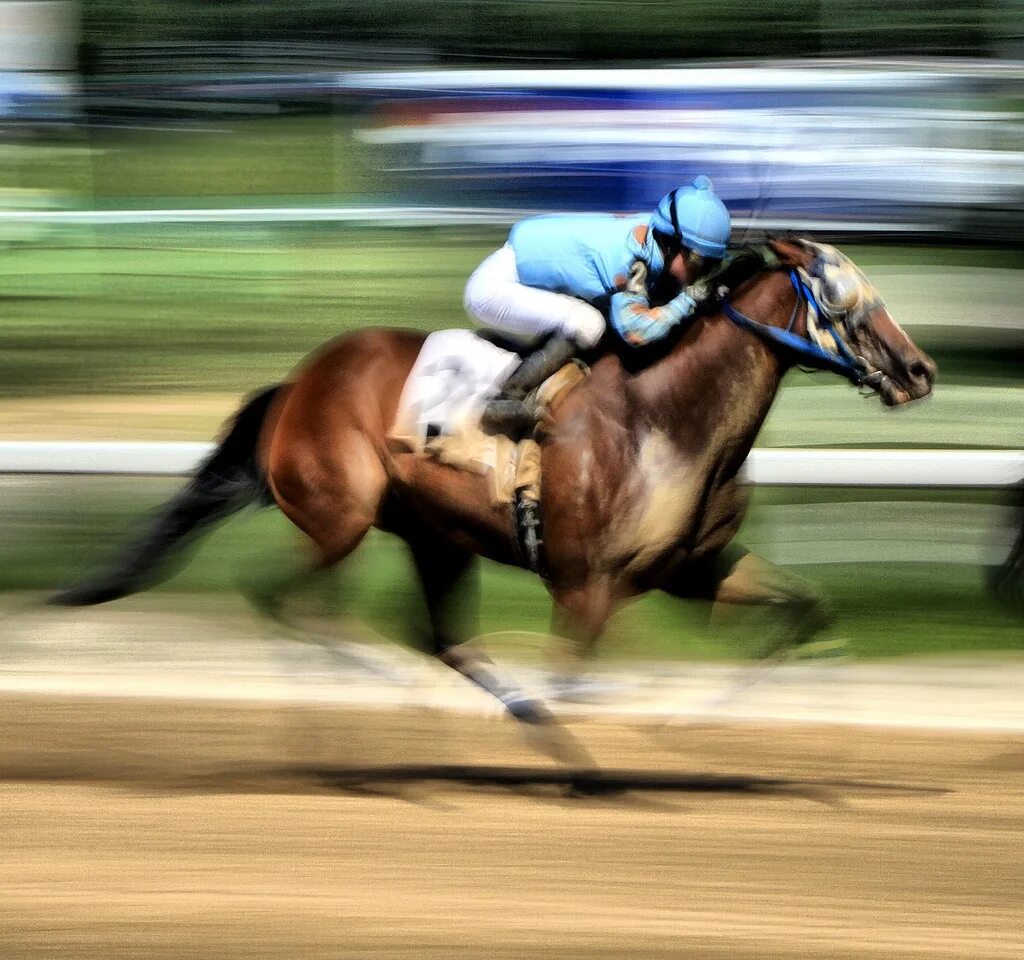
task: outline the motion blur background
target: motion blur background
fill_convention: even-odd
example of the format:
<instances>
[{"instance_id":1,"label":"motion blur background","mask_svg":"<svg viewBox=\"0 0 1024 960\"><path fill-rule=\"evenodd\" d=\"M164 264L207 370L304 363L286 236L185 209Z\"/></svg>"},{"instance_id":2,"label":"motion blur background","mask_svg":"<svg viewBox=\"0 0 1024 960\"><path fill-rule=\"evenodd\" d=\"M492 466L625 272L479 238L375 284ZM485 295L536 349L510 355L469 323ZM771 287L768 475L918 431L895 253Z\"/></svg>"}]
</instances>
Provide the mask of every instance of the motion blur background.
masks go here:
<instances>
[{"instance_id":1,"label":"motion blur background","mask_svg":"<svg viewBox=\"0 0 1024 960\"><path fill-rule=\"evenodd\" d=\"M879 286L893 314L941 365L935 398L905 411L886 411L828 375L792 372L759 443L763 446L1018 448L1022 443L1024 346L1024 1L824 0L610 3L599 0L408 0L276 3L257 0L0 0L0 440L209 439L243 394L280 378L313 347L344 330L375 324L437 328L465 323L460 299L465 278L523 212L545 210L641 211L699 171L710 175L736 217L738 241L777 228L839 243ZM1024 631L985 594L983 568L1005 556L1017 523L1006 492L813 489L759 491L743 540L825 587L840 614L835 630L859 655L1021 648ZM168 479L2 477L0 590L48 590L82 573L178 484ZM232 587L251 570L274 566L296 546L281 518L265 514L231 521L184 572L147 602L173 606L186 591L229 618L242 609ZM607 658L730 657L748 654L742 632L709 632L700 613L654 597L622 612L602 652ZM377 536L356 557L344 585L329 592L385 636L401 633L416 603L400 546ZM487 569L481 631L546 631L544 590L525 574Z\"/></svg>"}]
</instances>

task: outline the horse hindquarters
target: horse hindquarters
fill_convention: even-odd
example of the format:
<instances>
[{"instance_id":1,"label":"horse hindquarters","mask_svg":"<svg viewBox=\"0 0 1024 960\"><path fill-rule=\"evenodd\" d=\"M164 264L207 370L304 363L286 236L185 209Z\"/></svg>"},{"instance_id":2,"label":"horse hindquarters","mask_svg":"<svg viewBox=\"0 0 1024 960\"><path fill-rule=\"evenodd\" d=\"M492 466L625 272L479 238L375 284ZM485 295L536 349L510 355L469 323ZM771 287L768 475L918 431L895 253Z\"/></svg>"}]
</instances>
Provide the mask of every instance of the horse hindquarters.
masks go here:
<instances>
[{"instance_id":1,"label":"horse hindquarters","mask_svg":"<svg viewBox=\"0 0 1024 960\"><path fill-rule=\"evenodd\" d=\"M322 569L335 564L351 552L378 521L391 483L385 463L386 430L394 415L404 382L423 338L394 332L365 331L339 339L298 375L266 446L265 467L272 494L285 515L311 539L316 551L315 566Z\"/></svg>"}]
</instances>

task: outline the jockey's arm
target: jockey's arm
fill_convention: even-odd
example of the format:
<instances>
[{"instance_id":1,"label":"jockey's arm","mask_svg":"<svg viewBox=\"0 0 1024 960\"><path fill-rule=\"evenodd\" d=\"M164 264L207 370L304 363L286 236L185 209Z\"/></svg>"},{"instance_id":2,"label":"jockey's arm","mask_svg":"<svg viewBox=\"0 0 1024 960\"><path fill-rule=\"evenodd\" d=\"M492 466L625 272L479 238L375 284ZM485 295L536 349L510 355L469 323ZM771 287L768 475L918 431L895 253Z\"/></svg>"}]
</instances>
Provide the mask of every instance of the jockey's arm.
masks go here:
<instances>
[{"instance_id":1,"label":"jockey's arm","mask_svg":"<svg viewBox=\"0 0 1024 960\"><path fill-rule=\"evenodd\" d=\"M652 306L645 294L625 290L616 293L611 297L610 316L612 323L625 342L633 346L639 347L664 337L678 324L691 315L699 302L685 289L672 300L661 306Z\"/></svg>"}]
</instances>

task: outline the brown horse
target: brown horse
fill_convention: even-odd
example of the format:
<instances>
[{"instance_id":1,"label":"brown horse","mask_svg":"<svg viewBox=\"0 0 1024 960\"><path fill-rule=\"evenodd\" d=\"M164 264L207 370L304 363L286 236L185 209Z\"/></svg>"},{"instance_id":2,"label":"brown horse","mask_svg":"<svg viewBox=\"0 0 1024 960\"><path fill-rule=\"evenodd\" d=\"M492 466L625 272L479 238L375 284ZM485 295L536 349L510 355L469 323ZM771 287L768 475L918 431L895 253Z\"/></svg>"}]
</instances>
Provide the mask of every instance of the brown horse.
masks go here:
<instances>
[{"instance_id":1,"label":"brown horse","mask_svg":"<svg viewBox=\"0 0 1024 960\"><path fill-rule=\"evenodd\" d=\"M731 544L745 514L746 498L739 474L789 366L807 359L791 346L816 336L823 366L838 366L845 355L847 376L873 387L888 404L902 404L930 393L936 366L897 326L864 276L839 252L804 241L771 241L778 267L733 271L730 304L710 310L673 340L646 355L610 349L593 362L591 375L564 400L547 425L543 451L542 510L546 572L562 635L572 638L577 654L588 651L618 604L651 589L728 604L765 604L777 608L787 642L804 642L826 623L826 614L815 589ZM316 353L287 384L265 391L245 405L215 453L144 538L110 574L55 596L55 603L99 603L152 585L162 557L211 522L264 495L313 541L316 568L329 568L353 551L372 526L391 531L408 542L429 607L435 655L495 695L521 720L546 720L544 707L506 687L489 669L481 653L464 649L456 600L478 554L506 564L521 564L510 509L493 506L484 478L408 453L393 453L386 442L405 382L425 338L419 333L380 328L342 336ZM825 316L809 323L809 288L798 283L795 267L822 281L823 302L841 301L831 340L821 335ZM788 331L789 343L775 342L768 328Z\"/></svg>"}]
</instances>

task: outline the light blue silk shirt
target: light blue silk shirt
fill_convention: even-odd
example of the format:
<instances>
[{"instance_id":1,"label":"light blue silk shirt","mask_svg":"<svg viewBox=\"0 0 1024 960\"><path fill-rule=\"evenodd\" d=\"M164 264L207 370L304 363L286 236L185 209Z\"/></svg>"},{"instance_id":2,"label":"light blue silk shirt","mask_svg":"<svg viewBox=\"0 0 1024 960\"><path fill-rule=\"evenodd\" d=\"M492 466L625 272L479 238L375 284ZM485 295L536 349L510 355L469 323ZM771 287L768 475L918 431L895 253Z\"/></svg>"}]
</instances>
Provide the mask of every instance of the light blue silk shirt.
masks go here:
<instances>
[{"instance_id":1,"label":"light blue silk shirt","mask_svg":"<svg viewBox=\"0 0 1024 960\"><path fill-rule=\"evenodd\" d=\"M648 216L622 217L604 214L584 215L565 214L540 216L521 221L512 228L508 241L514 252L520 280L526 285L578 297L599 309L627 343L638 346L661 338L695 309L694 300L684 291L664 306L651 306L650 295L665 271L664 259L650 229ZM644 293L631 293L625 289L635 260L646 265L646 288Z\"/></svg>"}]
</instances>

